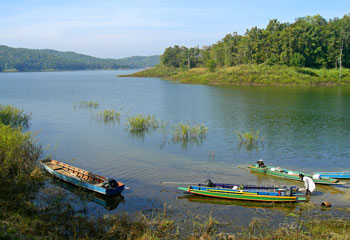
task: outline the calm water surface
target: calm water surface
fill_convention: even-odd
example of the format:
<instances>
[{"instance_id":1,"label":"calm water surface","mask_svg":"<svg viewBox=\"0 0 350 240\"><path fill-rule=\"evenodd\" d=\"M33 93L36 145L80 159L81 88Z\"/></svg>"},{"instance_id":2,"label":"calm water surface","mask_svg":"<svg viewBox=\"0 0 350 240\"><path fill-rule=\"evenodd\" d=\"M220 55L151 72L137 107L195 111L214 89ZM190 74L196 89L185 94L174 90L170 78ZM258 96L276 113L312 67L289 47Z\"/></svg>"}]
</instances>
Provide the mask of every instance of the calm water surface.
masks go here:
<instances>
[{"instance_id":1,"label":"calm water surface","mask_svg":"<svg viewBox=\"0 0 350 240\"><path fill-rule=\"evenodd\" d=\"M200 198L187 197L176 189L177 185L162 185L160 181L176 181L203 182L209 178L217 182L223 182L259 184L297 184L293 182L252 174L244 167L262 158L268 164L307 172L318 171L337 171L350 170L350 87L311 88L307 87L218 86L189 85L175 84L155 78L120 78L115 75L133 72L125 70L121 71L91 71L24 73L0 73L0 104L12 104L32 114L31 131L39 131L38 137L43 146L51 146L45 154L51 153L54 158L109 177L115 177L131 188L123 192L124 199L113 212L130 212L167 206L171 214L180 216L183 220L192 215L208 216L210 213L222 221L245 224L252 217L260 214L260 211L245 203L215 202ZM151 132L142 137L130 134L126 127L127 118L137 114L154 114L157 119L166 122L169 127L179 123L203 124L208 127L207 137L202 142L185 145L173 142L171 129L166 135L155 132ZM327 187L318 187L312 199L316 204L326 200L339 207L350 206L348 200L349 193L347 188ZM263 138L264 148L250 151L240 147L235 132L252 131L258 130ZM96 114L105 109L114 109L121 113L120 123L106 124L97 120ZM73 104L83 100L96 101L101 105L96 109L85 109ZM283 216L285 209L278 206L270 209L274 216L278 215ZM89 205L91 211L108 211L93 201Z\"/></svg>"}]
</instances>

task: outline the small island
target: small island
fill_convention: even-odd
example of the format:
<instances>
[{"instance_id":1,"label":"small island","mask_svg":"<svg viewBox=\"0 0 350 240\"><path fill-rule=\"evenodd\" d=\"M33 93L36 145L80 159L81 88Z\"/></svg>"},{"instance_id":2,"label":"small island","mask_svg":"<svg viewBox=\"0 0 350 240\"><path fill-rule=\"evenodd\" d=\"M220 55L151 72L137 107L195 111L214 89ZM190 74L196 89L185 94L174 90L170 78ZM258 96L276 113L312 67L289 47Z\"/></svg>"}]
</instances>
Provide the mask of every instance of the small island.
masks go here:
<instances>
[{"instance_id":1,"label":"small island","mask_svg":"<svg viewBox=\"0 0 350 240\"><path fill-rule=\"evenodd\" d=\"M280 23L277 19L270 20L269 24L264 28L253 27L242 36L236 33L228 34L221 40L210 46L188 48L183 46L168 47L161 56L161 63L153 68L129 75L137 77L159 77L170 80L176 80L181 83L236 85L262 85L303 86L350 85L350 15L346 15L341 19L335 18L328 21L319 15L297 18L294 23Z\"/></svg>"}]
</instances>

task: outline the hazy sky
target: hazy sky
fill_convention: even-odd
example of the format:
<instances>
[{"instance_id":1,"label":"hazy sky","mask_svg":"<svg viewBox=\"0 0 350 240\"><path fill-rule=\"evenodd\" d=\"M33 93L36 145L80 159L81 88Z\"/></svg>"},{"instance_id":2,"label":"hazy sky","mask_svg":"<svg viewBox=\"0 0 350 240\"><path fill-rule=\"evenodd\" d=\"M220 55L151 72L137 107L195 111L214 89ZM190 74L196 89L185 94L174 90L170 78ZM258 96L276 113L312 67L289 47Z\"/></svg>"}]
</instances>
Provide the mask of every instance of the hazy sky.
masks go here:
<instances>
[{"instance_id":1,"label":"hazy sky","mask_svg":"<svg viewBox=\"0 0 350 240\"><path fill-rule=\"evenodd\" d=\"M343 16L350 13L350 0L215 0L149 0L145 1L129 0L0 0L0 45L41 49L45 48L66 51L73 51L98 57L108 58L119 58L137 55L151 55L162 54L164 49L175 44L190 47L196 46L211 45L224 37L228 33L237 32L243 35L246 29L256 26L263 28L268 24L269 20L275 18L282 22L294 22L295 18L310 15L320 14L326 19Z\"/></svg>"}]
</instances>

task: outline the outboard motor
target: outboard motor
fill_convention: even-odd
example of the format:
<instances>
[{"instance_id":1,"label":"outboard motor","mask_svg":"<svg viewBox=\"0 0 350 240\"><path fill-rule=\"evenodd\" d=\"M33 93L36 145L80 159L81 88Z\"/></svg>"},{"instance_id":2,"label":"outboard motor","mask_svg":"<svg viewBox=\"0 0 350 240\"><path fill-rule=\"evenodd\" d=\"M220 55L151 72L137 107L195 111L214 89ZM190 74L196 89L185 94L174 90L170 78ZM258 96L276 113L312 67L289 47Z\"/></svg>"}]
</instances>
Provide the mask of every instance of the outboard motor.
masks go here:
<instances>
[{"instance_id":1,"label":"outboard motor","mask_svg":"<svg viewBox=\"0 0 350 240\"><path fill-rule=\"evenodd\" d=\"M209 179L207 179L206 182L206 186L209 187L214 187L214 183Z\"/></svg>"},{"instance_id":2,"label":"outboard motor","mask_svg":"<svg viewBox=\"0 0 350 240\"><path fill-rule=\"evenodd\" d=\"M103 184L102 186L105 188L116 188L118 185L117 181L113 179L107 179Z\"/></svg>"}]
</instances>

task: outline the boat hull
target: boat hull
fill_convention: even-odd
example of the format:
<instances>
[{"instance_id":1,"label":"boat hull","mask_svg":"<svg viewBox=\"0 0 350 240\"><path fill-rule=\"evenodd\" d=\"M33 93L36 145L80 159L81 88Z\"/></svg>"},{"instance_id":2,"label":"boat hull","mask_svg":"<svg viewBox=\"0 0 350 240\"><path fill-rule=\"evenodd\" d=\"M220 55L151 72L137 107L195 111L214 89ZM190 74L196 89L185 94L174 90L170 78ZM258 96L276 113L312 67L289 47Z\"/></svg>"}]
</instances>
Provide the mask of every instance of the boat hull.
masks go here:
<instances>
[{"instance_id":1,"label":"boat hull","mask_svg":"<svg viewBox=\"0 0 350 240\"><path fill-rule=\"evenodd\" d=\"M44 160L39 163L45 168L46 172L47 171L54 176L62 180L80 187L99 193L108 196L112 196L120 194L124 189L124 184L118 182L118 186L114 188L105 188L96 184L93 184L86 181L76 176L68 176L65 174L59 172L51 168L48 164L51 160ZM99 176L97 176L103 180L107 180L108 179L103 177ZM54 161L60 163L62 162ZM79 168L74 168L77 169Z\"/></svg>"},{"instance_id":2,"label":"boat hull","mask_svg":"<svg viewBox=\"0 0 350 240\"><path fill-rule=\"evenodd\" d=\"M178 187L178 189L192 194L210 197L217 198L236 200L252 201L267 202L297 202L306 201L305 197L289 196L281 196L277 193L271 196L270 193L265 193L242 192L231 190L215 188L210 188L191 186L187 188Z\"/></svg>"},{"instance_id":3,"label":"boat hull","mask_svg":"<svg viewBox=\"0 0 350 240\"><path fill-rule=\"evenodd\" d=\"M292 175L290 174L269 170L274 167L268 166L263 168L256 165L252 165L248 167L251 170L255 172L263 173L265 174L283 178L292 180L302 182L301 177L300 179L299 174L303 174L305 176L312 178L312 176L311 174L307 174L300 172L295 171L291 171L292 172L296 174ZM337 184L341 184L338 179L328 178L326 179L313 179L313 181L317 184L332 185ZM289 169L284 171L290 171Z\"/></svg>"},{"instance_id":4,"label":"boat hull","mask_svg":"<svg viewBox=\"0 0 350 240\"><path fill-rule=\"evenodd\" d=\"M332 178L339 179L350 179L350 172L315 172L315 174L319 174L321 178L322 177Z\"/></svg>"}]
</instances>

